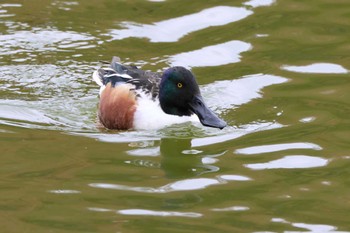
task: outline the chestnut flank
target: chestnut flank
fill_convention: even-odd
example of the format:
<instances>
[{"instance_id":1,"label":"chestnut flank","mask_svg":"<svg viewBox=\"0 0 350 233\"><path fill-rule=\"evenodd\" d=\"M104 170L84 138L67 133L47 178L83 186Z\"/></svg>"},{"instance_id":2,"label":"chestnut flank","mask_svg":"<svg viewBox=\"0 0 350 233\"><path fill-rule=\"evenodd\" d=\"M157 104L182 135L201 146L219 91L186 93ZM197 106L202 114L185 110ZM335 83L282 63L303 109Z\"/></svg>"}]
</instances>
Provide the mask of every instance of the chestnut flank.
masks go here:
<instances>
[{"instance_id":1,"label":"chestnut flank","mask_svg":"<svg viewBox=\"0 0 350 233\"><path fill-rule=\"evenodd\" d=\"M99 120L106 128L111 129L125 130L133 128L134 115L136 108L136 97L134 93L127 84L114 87L113 88L109 82L106 87L101 94L100 98L99 111Z\"/></svg>"}]
</instances>

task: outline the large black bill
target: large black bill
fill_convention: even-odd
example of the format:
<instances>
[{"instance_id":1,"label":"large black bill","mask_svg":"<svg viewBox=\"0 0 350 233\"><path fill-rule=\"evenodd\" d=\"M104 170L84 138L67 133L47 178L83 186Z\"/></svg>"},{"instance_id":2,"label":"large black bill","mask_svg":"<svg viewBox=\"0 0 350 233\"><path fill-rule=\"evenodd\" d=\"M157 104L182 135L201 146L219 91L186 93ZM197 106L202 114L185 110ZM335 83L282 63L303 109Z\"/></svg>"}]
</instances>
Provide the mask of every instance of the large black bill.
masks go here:
<instances>
[{"instance_id":1,"label":"large black bill","mask_svg":"<svg viewBox=\"0 0 350 233\"><path fill-rule=\"evenodd\" d=\"M204 102L203 98L199 95L198 95L193 98L193 99L189 104L192 111L198 116L201 123L205 126L207 126L222 129L227 125L227 123L218 117L213 111L208 108Z\"/></svg>"}]
</instances>

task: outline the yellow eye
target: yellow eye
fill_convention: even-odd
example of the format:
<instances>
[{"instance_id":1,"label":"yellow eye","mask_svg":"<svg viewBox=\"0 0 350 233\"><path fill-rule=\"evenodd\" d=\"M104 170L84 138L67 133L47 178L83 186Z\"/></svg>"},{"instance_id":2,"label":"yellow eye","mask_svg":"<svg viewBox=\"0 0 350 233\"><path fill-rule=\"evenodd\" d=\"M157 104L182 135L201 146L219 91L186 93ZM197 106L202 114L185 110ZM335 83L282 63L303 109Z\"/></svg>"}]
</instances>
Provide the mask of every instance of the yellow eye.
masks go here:
<instances>
[{"instance_id":1,"label":"yellow eye","mask_svg":"<svg viewBox=\"0 0 350 233\"><path fill-rule=\"evenodd\" d=\"M177 87L180 88L182 88L183 85L180 81L178 84L177 82Z\"/></svg>"}]
</instances>

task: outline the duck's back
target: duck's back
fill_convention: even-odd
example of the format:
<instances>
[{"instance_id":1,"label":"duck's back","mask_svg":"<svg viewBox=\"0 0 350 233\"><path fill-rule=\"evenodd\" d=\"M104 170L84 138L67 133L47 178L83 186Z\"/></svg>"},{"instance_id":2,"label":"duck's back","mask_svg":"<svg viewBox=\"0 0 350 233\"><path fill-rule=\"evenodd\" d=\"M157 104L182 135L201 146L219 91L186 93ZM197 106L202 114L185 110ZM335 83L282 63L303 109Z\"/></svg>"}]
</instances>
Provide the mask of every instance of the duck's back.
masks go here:
<instances>
[{"instance_id":1,"label":"duck's back","mask_svg":"<svg viewBox=\"0 0 350 233\"><path fill-rule=\"evenodd\" d=\"M120 57L113 57L112 62L108 65L104 66L99 69L94 73L93 78L97 84L102 87L101 93L105 86L110 82L112 87L123 84L130 84L132 87L132 89L139 90L151 95L153 99L157 97L159 92L159 85L161 77L159 73L152 72L139 69L135 66L124 65L120 63Z\"/></svg>"}]
</instances>

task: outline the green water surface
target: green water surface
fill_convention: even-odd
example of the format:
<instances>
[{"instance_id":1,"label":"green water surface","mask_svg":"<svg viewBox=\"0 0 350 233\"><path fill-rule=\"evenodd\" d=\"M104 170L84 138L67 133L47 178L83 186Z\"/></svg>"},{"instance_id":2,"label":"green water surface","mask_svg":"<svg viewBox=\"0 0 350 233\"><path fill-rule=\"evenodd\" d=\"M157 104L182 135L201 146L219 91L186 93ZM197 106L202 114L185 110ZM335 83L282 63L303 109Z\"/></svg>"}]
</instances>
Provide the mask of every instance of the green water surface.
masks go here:
<instances>
[{"instance_id":1,"label":"green water surface","mask_svg":"<svg viewBox=\"0 0 350 233\"><path fill-rule=\"evenodd\" d=\"M130 0L0 0L0 232L350 232L350 84L349 80L350 58L350 4L348 0L204 1L166 0L162 1ZM90 76L99 65L99 60L110 60L113 55L119 55L124 62L155 71L174 65L188 66L195 74L209 106L230 125L223 130L209 129L195 123L173 125L159 130L118 132L104 130L98 127L96 116L99 89Z\"/></svg>"}]
</instances>

